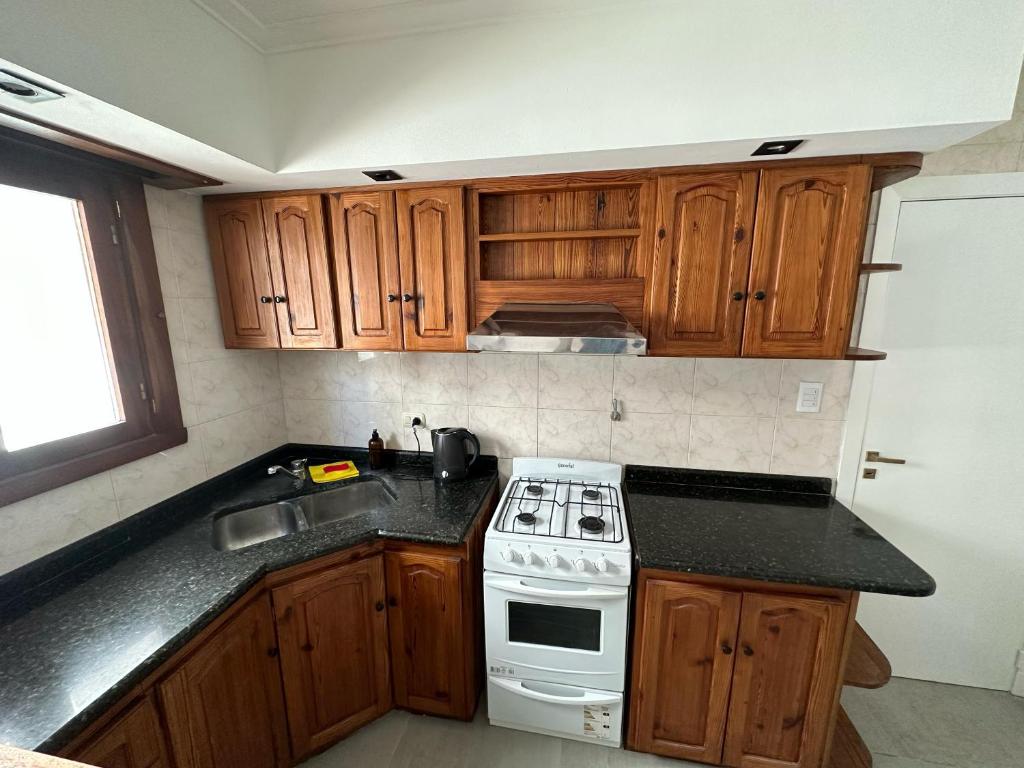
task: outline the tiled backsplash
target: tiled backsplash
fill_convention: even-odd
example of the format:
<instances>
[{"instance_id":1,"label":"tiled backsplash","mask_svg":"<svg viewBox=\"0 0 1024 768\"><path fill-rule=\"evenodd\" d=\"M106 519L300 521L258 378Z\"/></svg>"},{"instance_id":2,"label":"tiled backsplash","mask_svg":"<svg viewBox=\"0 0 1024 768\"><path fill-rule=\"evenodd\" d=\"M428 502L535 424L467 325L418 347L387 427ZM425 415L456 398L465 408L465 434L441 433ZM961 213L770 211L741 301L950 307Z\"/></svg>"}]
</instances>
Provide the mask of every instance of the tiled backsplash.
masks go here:
<instances>
[{"instance_id":1,"label":"tiled backsplash","mask_svg":"<svg viewBox=\"0 0 1024 768\"><path fill-rule=\"evenodd\" d=\"M363 445L376 427L389 447L416 448L412 430L402 427L402 413L423 414L429 427L464 425L479 436L484 452L498 455L505 473L511 456L568 456L621 462L779 473L836 476L853 363L838 361L651 358L570 355L318 352L279 352L288 440ZM824 382L822 412L813 414L795 412L799 381ZM610 419L612 399L617 398L623 418L617 422ZM429 434L421 432L421 447L429 451Z\"/></svg>"}]
</instances>

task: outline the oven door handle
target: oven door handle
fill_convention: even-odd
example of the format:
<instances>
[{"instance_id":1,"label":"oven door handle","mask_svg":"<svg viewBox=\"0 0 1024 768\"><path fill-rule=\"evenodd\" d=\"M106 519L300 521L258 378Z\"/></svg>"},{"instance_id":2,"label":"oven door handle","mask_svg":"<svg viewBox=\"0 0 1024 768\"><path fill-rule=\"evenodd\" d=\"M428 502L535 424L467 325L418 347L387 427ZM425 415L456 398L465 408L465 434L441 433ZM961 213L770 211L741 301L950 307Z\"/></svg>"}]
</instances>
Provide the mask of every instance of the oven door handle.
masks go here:
<instances>
[{"instance_id":1,"label":"oven door handle","mask_svg":"<svg viewBox=\"0 0 1024 768\"><path fill-rule=\"evenodd\" d=\"M485 586L490 586L501 591L530 596L558 598L613 599L626 599L626 591L614 591L606 589L589 587L582 590L563 590L539 588L525 584L517 580L502 580L489 583Z\"/></svg>"},{"instance_id":2,"label":"oven door handle","mask_svg":"<svg viewBox=\"0 0 1024 768\"><path fill-rule=\"evenodd\" d=\"M564 705L615 704L621 702L621 697L603 695L585 690L582 696L561 696L545 693L528 688L523 682L491 677L490 681L494 684L507 690L517 695L543 702Z\"/></svg>"}]
</instances>

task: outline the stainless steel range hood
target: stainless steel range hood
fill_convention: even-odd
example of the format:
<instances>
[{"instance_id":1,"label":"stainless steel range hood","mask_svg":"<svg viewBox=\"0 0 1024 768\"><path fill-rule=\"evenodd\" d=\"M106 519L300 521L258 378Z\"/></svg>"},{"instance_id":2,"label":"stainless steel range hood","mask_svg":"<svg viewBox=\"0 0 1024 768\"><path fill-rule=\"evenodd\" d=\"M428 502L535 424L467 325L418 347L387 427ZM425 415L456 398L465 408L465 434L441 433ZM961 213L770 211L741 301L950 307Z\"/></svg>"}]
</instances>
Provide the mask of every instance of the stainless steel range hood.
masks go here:
<instances>
[{"instance_id":1,"label":"stainless steel range hood","mask_svg":"<svg viewBox=\"0 0 1024 768\"><path fill-rule=\"evenodd\" d=\"M471 351L641 355L646 354L647 341L629 322L616 307L610 304L558 304L506 303L467 335L467 349Z\"/></svg>"}]
</instances>

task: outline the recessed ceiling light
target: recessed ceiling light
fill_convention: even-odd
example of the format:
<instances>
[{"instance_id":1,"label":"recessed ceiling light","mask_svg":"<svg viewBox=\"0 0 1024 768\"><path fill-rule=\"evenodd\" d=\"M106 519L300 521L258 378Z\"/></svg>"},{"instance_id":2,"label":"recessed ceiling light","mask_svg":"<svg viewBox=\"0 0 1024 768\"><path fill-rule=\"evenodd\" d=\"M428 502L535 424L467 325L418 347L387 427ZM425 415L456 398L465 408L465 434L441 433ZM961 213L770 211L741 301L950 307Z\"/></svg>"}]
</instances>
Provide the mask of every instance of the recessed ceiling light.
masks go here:
<instances>
[{"instance_id":1,"label":"recessed ceiling light","mask_svg":"<svg viewBox=\"0 0 1024 768\"><path fill-rule=\"evenodd\" d=\"M380 182L401 180L403 177L393 170L385 169L386 170L366 171L362 173L375 181Z\"/></svg>"},{"instance_id":2,"label":"recessed ceiling light","mask_svg":"<svg viewBox=\"0 0 1024 768\"><path fill-rule=\"evenodd\" d=\"M752 156L767 155L783 155L789 153L798 146L803 143L803 139L794 139L790 140L786 140L770 141L762 143L752 154Z\"/></svg>"},{"instance_id":3,"label":"recessed ceiling light","mask_svg":"<svg viewBox=\"0 0 1024 768\"><path fill-rule=\"evenodd\" d=\"M7 70L0 69L0 92L13 96L21 100L31 102L42 102L62 98L63 94L34 82Z\"/></svg>"}]
</instances>

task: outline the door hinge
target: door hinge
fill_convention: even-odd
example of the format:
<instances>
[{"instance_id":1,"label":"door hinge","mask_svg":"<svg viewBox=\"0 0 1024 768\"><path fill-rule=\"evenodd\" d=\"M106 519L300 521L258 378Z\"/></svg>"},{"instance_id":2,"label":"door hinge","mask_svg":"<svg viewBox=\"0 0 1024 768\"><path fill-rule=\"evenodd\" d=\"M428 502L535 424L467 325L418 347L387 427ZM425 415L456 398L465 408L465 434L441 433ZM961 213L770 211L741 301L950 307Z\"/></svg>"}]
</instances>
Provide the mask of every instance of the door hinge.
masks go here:
<instances>
[{"instance_id":1,"label":"door hinge","mask_svg":"<svg viewBox=\"0 0 1024 768\"><path fill-rule=\"evenodd\" d=\"M120 219L122 218L122 214L119 202L120 201L116 200L114 201L115 205L116 216L119 220Z\"/></svg>"},{"instance_id":2,"label":"door hinge","mask_svg":"<svg viewBox=\"0 0 1024 768\"><path fill-rule=\"evenodd\" d=\"M150 400L149 399L145 382L139 382L140 399L144 401Z\"/></svg>"},{"instance_id":3,"label":"door hinge","mask_svg":"<svg viewBox=\"0 0 1024 768\"><path fill-rule=\"evenodd\" d=\"M116 223L111 223L110 228L111 235L112 241L114 245L119 245L119 240L117 231L117 227Z\"/></svg>"}]
</instances>

